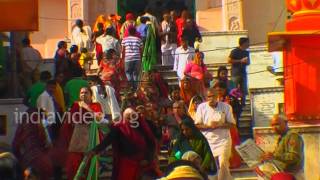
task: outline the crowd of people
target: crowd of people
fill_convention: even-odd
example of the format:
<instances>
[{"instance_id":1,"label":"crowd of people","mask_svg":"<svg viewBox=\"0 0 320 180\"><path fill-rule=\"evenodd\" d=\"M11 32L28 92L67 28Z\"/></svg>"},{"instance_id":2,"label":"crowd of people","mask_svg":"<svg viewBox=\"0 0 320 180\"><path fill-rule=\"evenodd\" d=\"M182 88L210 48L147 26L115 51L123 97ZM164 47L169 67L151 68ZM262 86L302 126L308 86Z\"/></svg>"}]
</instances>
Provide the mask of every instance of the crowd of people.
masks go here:
<instances>
[{"instance_id":1,"label":"crowd of people","mask_svg":"<svg viewBox=\"0 0 320 180\"><path fill-rule=\"evenodd\" d=\"M34 84L28 88L24 101L29 116L23 116L13 141L13 152L19 162L26 177L36 177L40 179L61 178L64 171L68 179L98 179L102 167L104 156L112 156L112 180L163 179L212 179L225 180L232 179L230 168L240 167L241 159L235 150L235 146L241 144L237 128L242 109L245 105L246 85L246 67L249 63L248 38L240 38L238 47L231 52L229 61L232 65L232 81L228 77L228 70L225 66L220 67L216 78L208 71L204 62L204 53L199 50L201 38L198 28L188 11L183 11L179 18L175 11L165 12L161 24L146 8L146 13L136 18L130 13L126 14L125 21L122 25L118 15L99 16L93 28L84 24L82 20L77 20L72 31L71 46L70 51L67 50L67 42L59 41L55 57L55 74L53 78L49 71L41 72L39 80L34 80ZM159 72L154 67L160 58L162 65L170 65L177 74L180 87L170 88ZM164 147L169 151L169 163L166 169L160 169L159 153ZM93 59L97 59L99 66L97 74L88 76ZM30 116L35 123L30 124ZM112 146L112 153L107 153Z\"/></svg>"}]
</instances>

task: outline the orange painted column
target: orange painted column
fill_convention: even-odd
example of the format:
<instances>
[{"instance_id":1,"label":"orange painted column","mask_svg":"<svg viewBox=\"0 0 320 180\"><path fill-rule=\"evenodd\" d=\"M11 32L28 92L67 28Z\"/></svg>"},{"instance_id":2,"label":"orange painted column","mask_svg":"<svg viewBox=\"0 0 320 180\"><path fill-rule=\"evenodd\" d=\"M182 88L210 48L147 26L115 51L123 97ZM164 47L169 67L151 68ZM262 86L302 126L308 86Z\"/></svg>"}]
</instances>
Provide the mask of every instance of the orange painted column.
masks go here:
<instances>
[{"instance_id":1,"label":"orange painted column","mask_svg":"<svg viewBox=\"0 0 320 180\"><path fill-rule=\"evenodd\" d=\"M293 14L291 19L286 22L286 32L269 33L269 51L278 50L283 50L284 66L285 112L290 120L298 122L305 122L310 123L315 122L319 122L320 118L320 0L286 0L288 10L292 12Z\"/></svg>"}]
</instances>

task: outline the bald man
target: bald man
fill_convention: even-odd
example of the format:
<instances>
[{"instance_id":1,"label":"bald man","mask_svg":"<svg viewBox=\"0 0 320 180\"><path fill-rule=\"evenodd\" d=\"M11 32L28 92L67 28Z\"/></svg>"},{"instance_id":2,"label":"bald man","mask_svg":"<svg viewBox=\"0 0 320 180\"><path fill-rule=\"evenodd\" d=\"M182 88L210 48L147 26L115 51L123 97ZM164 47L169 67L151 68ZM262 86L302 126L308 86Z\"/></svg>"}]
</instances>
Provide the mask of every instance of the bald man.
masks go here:
<instances>
[{"instance_id":1,"label":"bald man","mask_svg":"<svg viewBox=\"0 0 320 180\"><path fill-rule=\"evenodd\" d=\"M285 172L294 175L297 180L304 180L303 173L303 161L304 157L303 146L303 141L301 136L297 133L291 131L288 126L287 121L285 116L279 115L274 115L271 121L271 126L276 134L280 135L280 136L277 142L277 145L274 152L268 152L262 155L261 159L264 161L269 160L273 160L275 164L279 167Z\"/></svg>"}]
</instances>

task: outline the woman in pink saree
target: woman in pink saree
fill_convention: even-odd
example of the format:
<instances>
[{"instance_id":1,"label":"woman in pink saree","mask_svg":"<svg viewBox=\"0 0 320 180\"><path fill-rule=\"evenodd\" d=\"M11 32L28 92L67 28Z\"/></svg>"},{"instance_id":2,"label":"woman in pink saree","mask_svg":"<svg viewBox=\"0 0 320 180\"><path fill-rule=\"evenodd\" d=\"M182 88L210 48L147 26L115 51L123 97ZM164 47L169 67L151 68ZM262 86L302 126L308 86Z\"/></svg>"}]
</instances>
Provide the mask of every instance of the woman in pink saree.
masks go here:
<instances>
[{"instance_id":1,"label":"woman in pink saree","mask_svg":"<svg viewBox=\"0 0 320 180\"><path fill-rule=\"evenodd\" d=\"M207 71L207 67L205 65L203 61L204 55L203 53L198 51L199 52L196 52L194 59L189 63L186 66L185 71L185 75L191 77L191 83L195 88L197 93L201 95L204 95L205 91L205 78L208 73Z\"/></svg>"}]
</instances>

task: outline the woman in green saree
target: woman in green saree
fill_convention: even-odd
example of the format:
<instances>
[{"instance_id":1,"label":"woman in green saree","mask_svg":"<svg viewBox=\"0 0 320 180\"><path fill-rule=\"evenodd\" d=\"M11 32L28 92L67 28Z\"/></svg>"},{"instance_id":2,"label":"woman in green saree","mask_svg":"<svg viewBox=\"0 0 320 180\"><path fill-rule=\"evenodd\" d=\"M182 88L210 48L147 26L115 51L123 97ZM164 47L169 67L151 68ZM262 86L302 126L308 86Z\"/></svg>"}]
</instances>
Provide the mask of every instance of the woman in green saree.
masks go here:
<instances>
[{"instance_id":1,"label":"woman in green saree","mask_svg":"<svg viewBox=\"0 0 320 180\"><path fill-rule=\"evenodd\" d=\"M176 141L174 142L172 150L170 154L169 161L169 163L176 162L174 161L180 160L183 154L188 151L193 151L200 155L200 156L202 160L201 166L201 170L209 174L215 174L217 170L216 163L214 158L212 154L208 143L206 139L202 134L196 127L192 119L187 117L182 120L181 126L180 124L181 132L181 133Z\"/></svg>"}]
</instances>

